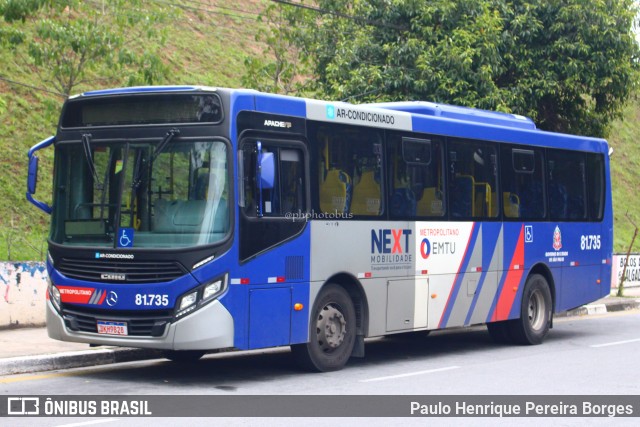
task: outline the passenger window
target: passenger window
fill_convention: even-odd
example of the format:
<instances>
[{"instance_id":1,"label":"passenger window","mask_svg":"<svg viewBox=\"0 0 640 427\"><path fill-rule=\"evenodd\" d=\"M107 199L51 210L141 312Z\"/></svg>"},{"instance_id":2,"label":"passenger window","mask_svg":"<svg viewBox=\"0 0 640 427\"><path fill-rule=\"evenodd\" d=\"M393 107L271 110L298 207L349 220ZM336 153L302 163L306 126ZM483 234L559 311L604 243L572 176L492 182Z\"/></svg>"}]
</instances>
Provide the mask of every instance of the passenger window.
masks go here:
<instances>
[{"instance_id":1,"label":"passenger window","mask_svg":"<svg viewBox=\"0 0 640 427\"><path fill-rule=\"evenodd\" d=\"M600 154L587 154L587 170L589 171L587 175L588 185L587 184L589 200L589 216L592 221L601 221L603 217L605 196L604 156Z\"/></svg>"},{"instance_id":2,"label":"passenger window","mask_svg":"<svg viewBox=\"0 0 640 427\"><path fill-rule=\"evenodd\" d=\"M586 186L585 157L584 153L559 150L547 150L548 164L548 190L550 215L552 220L584 220L586 217Z\"/></svg>"},{"instance_id":3,"label":"passenger window","mask_svg":"<svg viewBox=\"0 0 640 427\"><path fill-rule=\"evenodd\" d=\"M449 177L448 188L450 213L453 218L496 218L498 213L497 180L497 157L494 144L470 140L452 140L448 147L448 173Z\"/></svg>"},{"instance_id":4,"label":"passenger window","mask_svg":"<svg viewBox=\"0 0 640 427\"><path fill-rule=\"evenodd\" d=\"M441 217L446 213L444 196L443 145L441 138L432 136L427 138L423 135L416 137L403 136L399 134L390 134L389 139L388 155L389 181L389 210L392 218Z\"/></svg>"},{"instance_id":5,"label":"passenger window","mask_svg":"<svg viewBox=\"0 0 640 427\"><path fill-rule=\"evenodd\" d=\"M318 185L318 200L319 210L324 214L344 219L356 216L372 217L383 215L382 180L382 139L380 130L362 128L354 126L332 125L321 124L315 129L311 128L310 134L315 139L314 143L317 147L316 162Z\"/></svg>"},{"instance_id":6,"label":"passenger window","mask_svg":"<svg viewBox=\"0 0 640 427\"><path fill-rule=\"evenodd\" d=\"M521 148L516 148L512 146L503 146L501 150L501 171L502 193L503 213L506 218L534 220L540 220L546 218L543 165L543 149Z\"/></svg>"}]
</instances>

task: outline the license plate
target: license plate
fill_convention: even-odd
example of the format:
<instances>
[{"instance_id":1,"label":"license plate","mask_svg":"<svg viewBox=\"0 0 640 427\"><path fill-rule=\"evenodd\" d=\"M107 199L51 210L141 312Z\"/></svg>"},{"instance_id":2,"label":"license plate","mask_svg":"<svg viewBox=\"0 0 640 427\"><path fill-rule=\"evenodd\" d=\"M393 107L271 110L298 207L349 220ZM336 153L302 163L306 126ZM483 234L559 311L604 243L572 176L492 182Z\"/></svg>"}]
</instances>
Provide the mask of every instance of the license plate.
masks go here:
<instances>
[{"instance_id":1,"label":"license plate","mask_svg":"<svg viewBox=\"0 0 640 427\"><path fill-rule=\"evenodd\" d=\"M121 322L111 321L97 320L97 330L99 334L116 335L128 335L127 322Z\"/></svg>"}]
</instances>

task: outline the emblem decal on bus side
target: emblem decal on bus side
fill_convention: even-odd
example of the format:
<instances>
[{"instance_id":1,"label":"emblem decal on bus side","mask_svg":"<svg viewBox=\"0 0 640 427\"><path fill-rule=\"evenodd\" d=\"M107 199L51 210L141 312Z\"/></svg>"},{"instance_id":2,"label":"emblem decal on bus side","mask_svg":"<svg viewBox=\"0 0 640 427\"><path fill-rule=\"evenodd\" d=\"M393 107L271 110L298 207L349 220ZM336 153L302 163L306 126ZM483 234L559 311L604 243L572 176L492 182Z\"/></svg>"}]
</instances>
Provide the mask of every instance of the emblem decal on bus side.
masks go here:
<instances>
[{"instance_id":1,"label":"emblem decal on bus side","mask_svg":"<svg viewBox=\"0 0 640 427\"><path fill-rule=\"evenodd\" d=\"M559 251L562 247L562 237L561 232L558 226L556 226L553 235L553 249L557 251Z\"/></svg>"},{"instance_id":2,"label":"emblem decal on bus side","mask_svg":"<svg viewBox=\"0 0 640 427\"><path fill-rule=\"evenodd\" d=\"M410 237L412 234L412 229L371 229L371 269L375 271L388 270L392 270L411 269L413 260L410 250Z\"/></svg>"},{"instance_id":3,"label":"emblem decal on bus side","mask_svg":"<svg viewBox=\"0 0 640 427\"><path fill-rule=\"evenodd\" d=\"M566 257L568 257L569 253L568 251L559 251L563 248L562 241L562 237L561 232L559 226L556 225L553 234L553 243L552 245L555 252L545 252L545 257L547 257L549 263L560 262L564 262Z\"/></svg>"}]
</instances>

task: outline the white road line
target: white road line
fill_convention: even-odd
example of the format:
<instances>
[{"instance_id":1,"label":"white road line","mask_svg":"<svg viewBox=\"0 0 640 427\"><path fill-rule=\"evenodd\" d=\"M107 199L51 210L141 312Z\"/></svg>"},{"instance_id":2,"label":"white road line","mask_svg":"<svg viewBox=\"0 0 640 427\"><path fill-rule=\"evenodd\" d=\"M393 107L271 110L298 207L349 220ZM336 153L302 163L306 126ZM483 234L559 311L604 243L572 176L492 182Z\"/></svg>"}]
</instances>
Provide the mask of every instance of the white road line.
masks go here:
<instances>
[{"instance_id":1,"label":"white road line","mask_svg":"<svg viewBox=\"0 0 640 427\"><path fill-rule=\"evenodd\" d=\"M634 339L622 341L600 344L592 345L589 347L596 348L611 346L625 344L629 343L638 342L640 341L640 338L636 338L638 339Z\"/></svg>"},{"instance_id":2,"label":"white road line","mask_svg":"<svg viewBox=\"0 0 640 427\"><path fill-rule=\"evenodd\" d=\"M428 374L452 370L461 368L458 366L450 366L448 367L428 370L409 373L390 376L380 377L362 380L359 382L373 382L401 378Z\"/></svg>"},{"instance_id":3,"label":"white road line","mask_svg":"<svg viewBox=\"0 0 640 427\"><path fill-rule=\"evenodd\" d=\"M105 419L93 420L89 421L76 423L60 425L56 427L77 427L86 426L105 423L110 422L118 421L120 419L114 418L109 418Z\"/></svg>"}]
</instances>

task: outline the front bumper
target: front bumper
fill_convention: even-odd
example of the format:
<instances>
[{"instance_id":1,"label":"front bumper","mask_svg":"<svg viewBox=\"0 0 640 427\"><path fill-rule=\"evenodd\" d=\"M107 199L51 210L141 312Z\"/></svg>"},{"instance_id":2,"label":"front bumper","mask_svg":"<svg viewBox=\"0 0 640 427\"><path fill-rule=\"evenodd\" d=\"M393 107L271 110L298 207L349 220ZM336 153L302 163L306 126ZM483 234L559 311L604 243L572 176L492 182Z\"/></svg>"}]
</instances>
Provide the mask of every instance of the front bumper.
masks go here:
<instances>
[{"instance_id":1,"label":"front bumper","mask_svg":"<svg viewBox=\"0 0 640 427\"><path fill-rule=\"evenodd\" d=\"M165 350L210 350L234 347L234 324L232 316L219 301L213 301L195 312L175 322L168 325L163 335L159 337L121 336L107 335L69 330L65 325L64 320L55 309L50 301L46 303L46 315L47 329L49 337L57 340L102 345Z\"/></svg>"}]
</instances>

